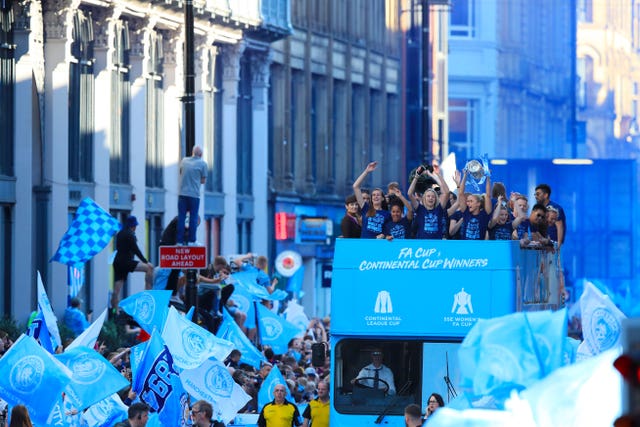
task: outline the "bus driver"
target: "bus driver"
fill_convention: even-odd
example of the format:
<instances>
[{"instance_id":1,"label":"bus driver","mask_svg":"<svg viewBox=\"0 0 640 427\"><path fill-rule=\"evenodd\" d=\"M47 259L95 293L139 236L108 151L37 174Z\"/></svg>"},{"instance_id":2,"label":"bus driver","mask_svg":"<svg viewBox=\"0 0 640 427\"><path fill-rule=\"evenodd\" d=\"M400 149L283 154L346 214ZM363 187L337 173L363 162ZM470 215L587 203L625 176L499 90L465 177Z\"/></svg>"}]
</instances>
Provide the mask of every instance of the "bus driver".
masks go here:
<instances>
[{"instance_id":1,"label":"bus driver","mask_svg":"<svg viewBox=\"0 0 640 427\"><path fill-rule=\"evenodd\" d=\"M385 389L388 395L395 395L396 393L393 371L382 363L383 357L382 349L374 349L371 353L371 363L360 370L359 375L350 382L353 384L358 384L365 387L375 389Z\"/></svg>"}]
</instances>

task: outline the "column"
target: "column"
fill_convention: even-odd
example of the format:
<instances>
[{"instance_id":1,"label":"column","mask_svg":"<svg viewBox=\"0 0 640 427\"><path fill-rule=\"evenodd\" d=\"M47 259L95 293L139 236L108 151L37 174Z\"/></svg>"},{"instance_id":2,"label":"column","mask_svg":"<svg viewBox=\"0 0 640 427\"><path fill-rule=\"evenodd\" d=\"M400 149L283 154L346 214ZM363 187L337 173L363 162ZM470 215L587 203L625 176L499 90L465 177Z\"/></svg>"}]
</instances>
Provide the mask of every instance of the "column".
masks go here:
<instances>
[{"instance_id":1,"label":"column","mask_svg":"<svg viewBox=\"0 0 640 427\"><path fill-rule=\"evenodd\" d=\"M222 236L221 253L237 253L238 248L237 235L237 185L236 178L237 168L236 164L237 148L237 108L238 86L240 78L240 59L246 46L244 42L231 46L222 47L223 84L223 145L222 152L224 205L225 214L222 227Z\"/></svg>"},{"instance_id":2,"label":"column","mask_svg":"<svg viewBox=\"0 0 640 427\"><path fill-rule=\"evenodd\" d=\"M251 58L253 109L253 126L252 145L253 157L252 161L254 210L256 214L253 223L253 236L252 247L254 252L267 255L269 238L273 232L268 227L269 222L268 195L269 142L268 103L269 73L272 59L268 53L254 53Z\"/></svg>"}]
</instances>

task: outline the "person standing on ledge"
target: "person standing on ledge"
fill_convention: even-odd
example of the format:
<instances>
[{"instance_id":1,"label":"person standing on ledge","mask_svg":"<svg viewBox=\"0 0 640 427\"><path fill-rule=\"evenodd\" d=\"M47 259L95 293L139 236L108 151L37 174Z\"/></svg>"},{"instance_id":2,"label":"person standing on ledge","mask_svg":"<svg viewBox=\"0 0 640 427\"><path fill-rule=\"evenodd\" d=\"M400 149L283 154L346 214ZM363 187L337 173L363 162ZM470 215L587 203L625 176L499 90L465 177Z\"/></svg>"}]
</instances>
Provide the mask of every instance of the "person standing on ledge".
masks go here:
<instances>
[{"instance_id":1,"label":"person standing on ledge","mask_svg":"<svg viewBox=\"0 0 640 427\"><path fill-rule=\"evenodd\" d=\"M189 212L189 234L187 237L187 244L193 244L196 240L196 234L198 223L198 214L200 199L200 185L205 183L208 169L206 162L202 158L202 148L198 146L194 146L191 157L185 157L180 164L180 176L178 202L177 244L182 244L184 241L186 213Z\"/></svg>"}]
</instances>

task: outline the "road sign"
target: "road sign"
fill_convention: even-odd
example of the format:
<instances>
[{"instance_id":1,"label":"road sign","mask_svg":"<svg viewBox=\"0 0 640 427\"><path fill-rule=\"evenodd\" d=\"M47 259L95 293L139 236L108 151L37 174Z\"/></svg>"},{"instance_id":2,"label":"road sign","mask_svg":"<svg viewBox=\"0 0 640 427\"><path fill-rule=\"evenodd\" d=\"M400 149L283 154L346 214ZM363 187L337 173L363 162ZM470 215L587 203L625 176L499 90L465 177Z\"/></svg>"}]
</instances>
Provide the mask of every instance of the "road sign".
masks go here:
<instances>
[{"instance_id":1,"label":"road sign","mask_svg":"<svg viewBox=\"0 0 640 427\"><path fill-rule=\"evenodd\" d=\"M159 246L159 264L160 268L179 269L203 269L207 267L206 258L206 246Z\"/></svg>"}]
</instances>

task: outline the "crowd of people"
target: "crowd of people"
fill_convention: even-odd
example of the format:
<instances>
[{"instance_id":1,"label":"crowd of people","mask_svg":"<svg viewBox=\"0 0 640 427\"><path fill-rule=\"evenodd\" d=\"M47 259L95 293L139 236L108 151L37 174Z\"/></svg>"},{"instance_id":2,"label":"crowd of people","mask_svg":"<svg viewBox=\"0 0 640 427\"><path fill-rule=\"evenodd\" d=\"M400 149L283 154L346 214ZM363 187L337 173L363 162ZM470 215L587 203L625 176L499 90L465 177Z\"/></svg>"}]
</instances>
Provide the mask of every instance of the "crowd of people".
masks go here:
<instances>
[{"instance_id":1,"label":"crowd of people","mask_svg":"<svg viewBox=\"0 0 640 427\"><path fill-rule=\"evenodd\" d=\"M405 198L397 182L389 182L386 193L380 188L365 190L362 186L368 175L376 169L378 162L370 162L353 184L353 193L345 198L345 215L341 222L342 238L409 239L508 240L520 240L524 246L555 246L560 248L566 237L566 217L562 207L550 199L552 188L544 183L536 186L533 206L529 207L529 198L521 192L512 191L508 196L505 184L496 181L492 186L489 170L485 171L480 183L484 180L484 195L468 191L471 186L477 187L476 176L466 169L462 172L456 171L452 178L457 188L452 192L437 163L417 167Z\"/></svg>"}]
</instances>

